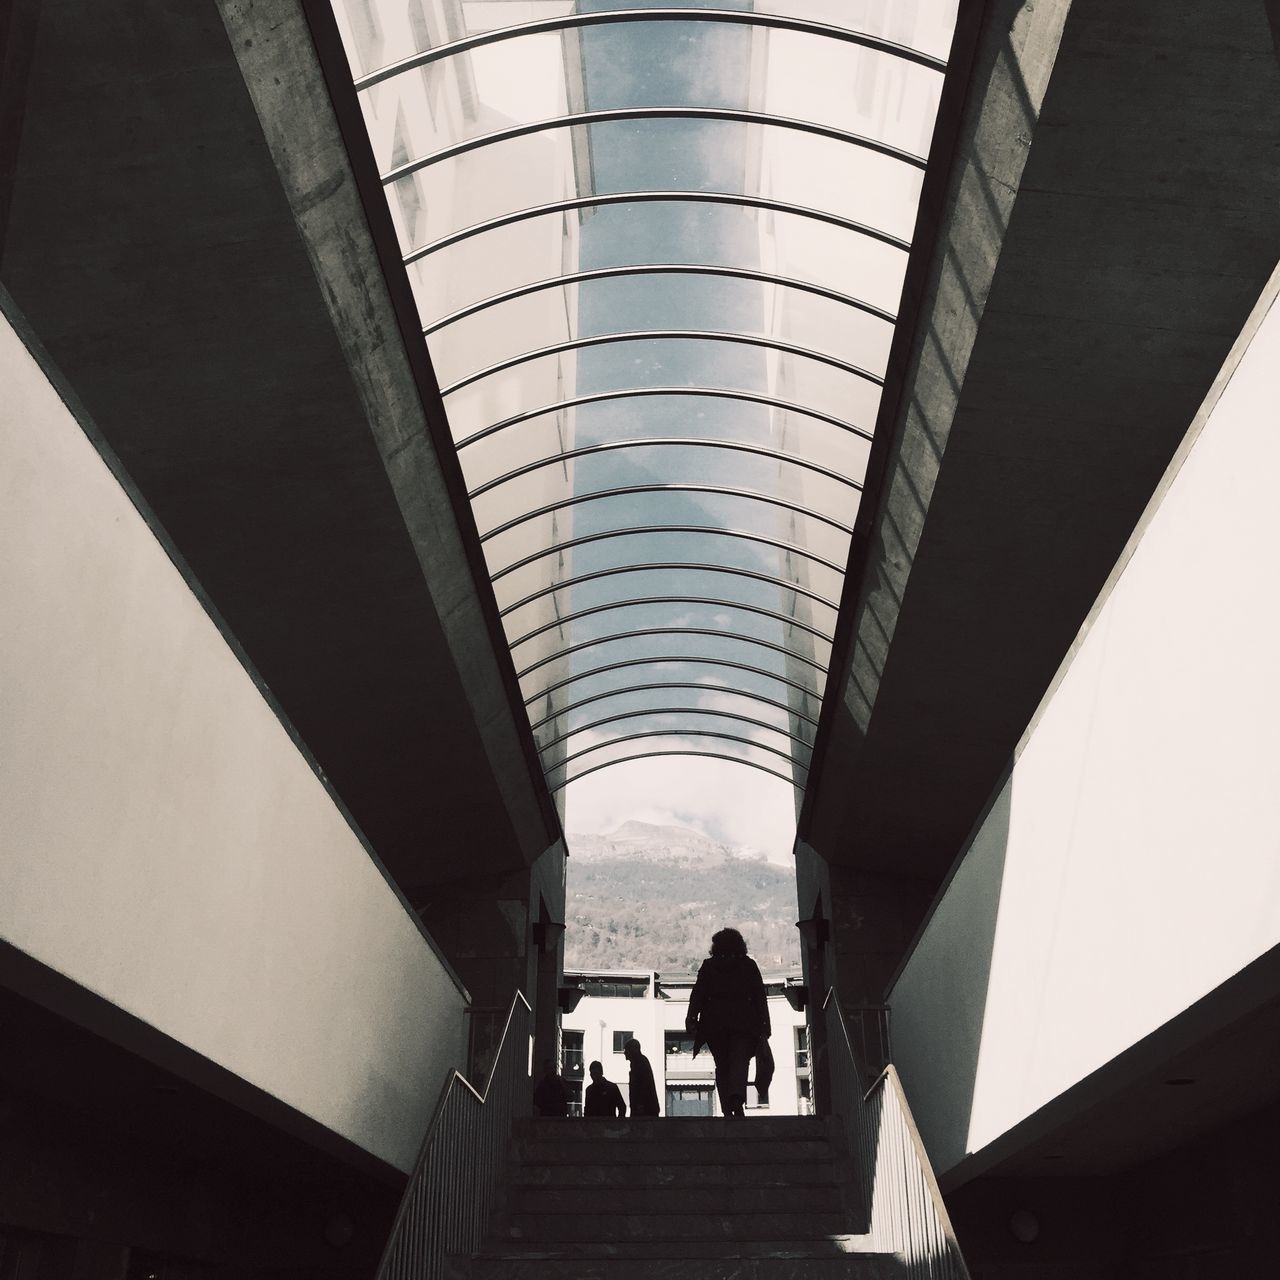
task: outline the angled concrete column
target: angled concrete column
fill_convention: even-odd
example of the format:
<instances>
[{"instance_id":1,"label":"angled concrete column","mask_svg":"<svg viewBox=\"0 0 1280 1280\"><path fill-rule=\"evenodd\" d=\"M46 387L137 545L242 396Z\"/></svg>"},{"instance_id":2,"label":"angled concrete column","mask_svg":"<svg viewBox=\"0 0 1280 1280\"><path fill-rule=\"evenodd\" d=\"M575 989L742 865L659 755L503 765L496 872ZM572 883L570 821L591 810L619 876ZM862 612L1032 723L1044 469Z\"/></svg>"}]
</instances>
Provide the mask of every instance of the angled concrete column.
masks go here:
<instances>
[{"instance_id":1,"label":"angled concrete column","mask_svg":"<svg viewBox=\"0 0 1280 1280\"><path fill-rule=\"evenodd\" d=\"M548 921L563 922L566 861L562 842L556 841L531 868L495 875L483 875L448 882L415 904L422 921L458 973L471 995L472 1043L470 1070L482 1077L514 993L521 991L532 1005L536 1060L555 1055L558 1023L555 996L562 970L562 938L552 936L548 950L541 950L535 938L535 926Z\"/></svg>"}]
</instances>

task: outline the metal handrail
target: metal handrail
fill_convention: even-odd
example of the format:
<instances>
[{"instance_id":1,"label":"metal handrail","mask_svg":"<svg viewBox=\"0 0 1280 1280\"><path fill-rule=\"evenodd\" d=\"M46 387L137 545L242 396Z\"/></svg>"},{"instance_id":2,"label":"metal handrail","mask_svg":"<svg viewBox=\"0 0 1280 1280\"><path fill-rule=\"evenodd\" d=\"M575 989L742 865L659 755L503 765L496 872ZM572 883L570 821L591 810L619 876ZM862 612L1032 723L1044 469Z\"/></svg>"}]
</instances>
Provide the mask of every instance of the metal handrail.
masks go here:
<instances>
[{"instance_id":1,"label":"metal handrail","mask_svg":"<svg viewBox=\"0 0 1280 1280\"><path fill-rule=\"evenodd\" d=\"M823 1000L831 1097L826 1108L841 1119L862 1190L873 1251L897 1253L910 1280L970 1280L946 1207L895 1067L890 1062L867 1088L865 1068L851 1040L842 1010L833 987Z\"/></svg>"},{"instance_id":2,"label":"metal handrail","mask_svg":"<svg viewBox=\"0 0 1280 1280\"><path fill-rule=\"evenodd\" d=\"M441 1280L447 1258L472 1255L477 1251L489 1226L515 1117L526 1110L529 1077L528 1040L531 1006L520 991L515 993L483 1093L455 1069L450 1073L425 1136L376 1273L377 1280Z\"/></svg>"}]
</instances>

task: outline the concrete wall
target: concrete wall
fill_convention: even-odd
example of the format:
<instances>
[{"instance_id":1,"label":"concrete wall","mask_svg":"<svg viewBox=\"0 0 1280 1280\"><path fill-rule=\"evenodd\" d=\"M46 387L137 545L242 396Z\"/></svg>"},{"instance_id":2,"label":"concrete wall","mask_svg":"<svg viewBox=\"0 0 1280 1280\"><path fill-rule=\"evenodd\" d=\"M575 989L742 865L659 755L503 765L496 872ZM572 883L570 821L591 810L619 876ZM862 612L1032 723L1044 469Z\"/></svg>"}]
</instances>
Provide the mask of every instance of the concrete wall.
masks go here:
<instances>
[{"instance_id":1,"label":"concrete wall","mask_svg":"<svg viewBox=\"0 0 1280 1280\"><path fill-rule=\"evenodd\" d=\"M1016 754L1014 764L892 990L895 1054L923 1135L940 1171L977 1151L1207 993L1280 940L1280 666L1280 598L1280 516L1274 499L1280 452L1275 406L1280 355L1280 307L1274 306L1276 275ZM1088 519L1088 493L1081 493L1080 519Z\"/></svg>"},{"instance_id":2,"label":"concrete wall","mask_svg":"<svg viewBox=\"0 0 1280 1280\"><path fill-rule=\"evenodd\" d=\"M119 483L7 320L0 327L0 582L0 842L0 939L395 1167L407 1171L447 1070L461 1064L464 994Z\"/></svg>"}]
</instances>

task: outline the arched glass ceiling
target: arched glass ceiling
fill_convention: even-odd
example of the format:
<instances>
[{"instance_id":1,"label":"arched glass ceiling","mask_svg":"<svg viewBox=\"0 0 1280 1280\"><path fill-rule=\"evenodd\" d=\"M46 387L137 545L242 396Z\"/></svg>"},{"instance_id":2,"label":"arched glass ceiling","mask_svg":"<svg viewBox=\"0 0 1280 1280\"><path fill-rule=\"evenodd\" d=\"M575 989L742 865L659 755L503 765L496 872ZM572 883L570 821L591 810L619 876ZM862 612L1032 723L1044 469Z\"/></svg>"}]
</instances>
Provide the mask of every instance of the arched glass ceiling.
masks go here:
<instances>
[{"instance_id":1,"label":"arched glass ceiling","mask_svg":"<svg viewBox=\"0 0 1280 1280\"><path fill-rule=\"evenodd\" d=\"M731 760L803 787L825 683L852 528L861 494L954 21L956 0L726 0L649 5L613 0L333 0L462 468L529 717L551 789L629 760L668 756Z\"/></svg>"}]
</instances>

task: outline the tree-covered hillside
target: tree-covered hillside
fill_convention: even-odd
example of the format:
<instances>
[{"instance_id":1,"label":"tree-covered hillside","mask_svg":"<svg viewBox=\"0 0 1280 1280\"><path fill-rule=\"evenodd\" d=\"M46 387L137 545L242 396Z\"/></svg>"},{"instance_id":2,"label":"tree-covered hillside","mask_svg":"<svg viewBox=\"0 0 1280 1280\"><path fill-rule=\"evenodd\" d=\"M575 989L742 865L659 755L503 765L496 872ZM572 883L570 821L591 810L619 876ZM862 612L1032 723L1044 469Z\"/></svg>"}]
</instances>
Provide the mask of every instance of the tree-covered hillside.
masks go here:
<instances>
[{"instance_id":1,"label":"tree-covered hillside","mask_svg":"<svg viewBox=\"0 0 1280 1280\"><path fill-rule=\"evenodd\" d=\"M711 933L728 924L740 929L762 970L788 968L799 965L794 874L757 856L735 851L688 830L631 823L608 837L572 837L567 890L566 968L651 968L668 974L695 971L707 952Z\"/></svg>"}]
</instances>

